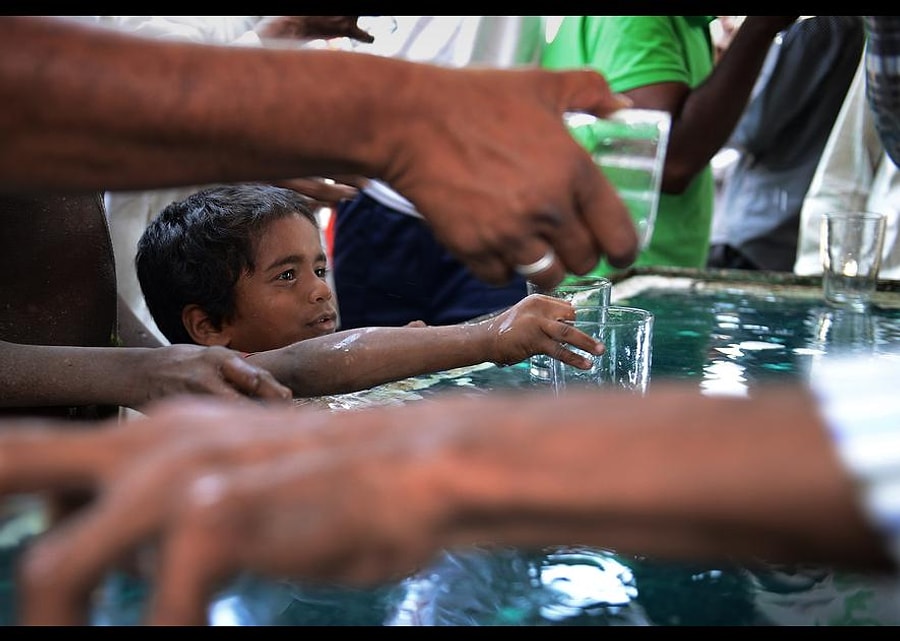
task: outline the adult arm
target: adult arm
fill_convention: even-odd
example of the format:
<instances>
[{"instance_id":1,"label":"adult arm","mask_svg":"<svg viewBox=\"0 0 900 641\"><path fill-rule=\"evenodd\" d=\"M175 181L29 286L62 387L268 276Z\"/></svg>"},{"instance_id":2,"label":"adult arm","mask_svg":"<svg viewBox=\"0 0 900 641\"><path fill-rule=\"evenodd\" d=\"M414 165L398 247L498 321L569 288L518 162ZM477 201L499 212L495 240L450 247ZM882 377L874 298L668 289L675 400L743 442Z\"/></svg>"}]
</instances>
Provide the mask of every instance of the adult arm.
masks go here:
<instances>
[{"instance_id":1,"label":"adult arm","mask_svg":"<svg viewBox=\"0 0 900 641\"><path fill-rule=\"evenodd\" d=\"M732 133L729 144L755 156L763 156L783 139L786 131L795 126L797 120L817 108L836 116L847 90L826 92L822 89L837 76L845 87L849 85L863 49L864 35L862 19L857 16L815 16L795 22L785 29L773 43L742 116ZM801 144L812 144L805 138Z\"/></svg>"},{"instance_id":2,"label":"adult arm","mask_svg":"<svg viewBox=\"0 0 900 641\"><path fill-rule=\"evenodd\" d=\"M492 395L483 399L447 398L395 407L334 413L315 410L246 408L196 400L151 410L145 423L67 435L58 430L24 430L13 424L1 435L0 487L7 492L78 486L103 492L103 500L44 536L26 553L21 590L23 623L73 623L83 621L87 591L125 554L152 540L160 544L151 623L205 623L205 605L218 584L239 571L361 584L392 580L414 571L442 549L489 543L529 548L575 542L658 558L755 563L821 563L857 570L888 570L893 567L883 542L861 510L853 481L837 458L815 403L801 388L768 388L751 398L707 397L681 384L661 384L640 400L623 393L594 394L569 394L564 403L542 393Z\"/></svg>"},{"instance_id":3,"label":"adult arm","mask_svg":"<svg viewBox=\"0 0 900 641\"><path fill-rule=\"evenodd\" d=\"M625 206L588 156L565 130L560 116L569 109L605 114L622 105L598 73L587 71L452 69L348 52L223 46L158 41L59 19L6 16L0 20L0 88L5 102L0 124L0 188L140 189L190 184L345 174L381 177L414 203L432 225L438 238L479 276L489 282L508 282L516 264L529 264L552 247L558 256L549 269L533 277L540 287L559 283L566 270L586 274L604 254L616 267L630 264L636 253L636 236Z\"/></svg>"},{"instance_id":4,"label":"adult arm","mask_svg":"<svg viewBox=\"0 0 900 641\"><path fill-rule=\"evenodd\" d=\"M251 355L248 360L270 372L299 396L310 396L351 392L413 376L487 362L507 365L517 363L535 354L542 353L579 367L588 368L591 362L564 347L568 344L593 353L601 349L598 342L563 321L575 321L575 310L568 302L542 295L531 295L499 314L478 322L444 326L371 327L343 331L327 336L304 340L284 348Z\"/></svg>"},{"instance_id":5,"label":"adult arm","mask_svg":"<svg viewBox=\"0 0 900 641\"><path fill-rule=\"evenodd\" d=\"M796 16L747 16L707 79L694 89L684 82L659 82L633 88L622 92L633 100L635 107L664 110L673 115L662 186L665 193L681 193L728 140L744 109L775 35L795 20Z\"/></svg>"},{"instance_id":6,"label":"adult arm","mask_svg":"<svg viewBox=\"0 0 900 641\"><path fill-rule=\"evenodd\" d=\"M266 370L247 362L239 353L224 348L181 345L153 348L49 346L20 344L0 340L0 407L37 407L91 405L117 405L141 409L148 403L171 395L190 394L212 394L234 399L251 397L266 400L289 401L291 393Z\"/></svg>"}]
</instances>

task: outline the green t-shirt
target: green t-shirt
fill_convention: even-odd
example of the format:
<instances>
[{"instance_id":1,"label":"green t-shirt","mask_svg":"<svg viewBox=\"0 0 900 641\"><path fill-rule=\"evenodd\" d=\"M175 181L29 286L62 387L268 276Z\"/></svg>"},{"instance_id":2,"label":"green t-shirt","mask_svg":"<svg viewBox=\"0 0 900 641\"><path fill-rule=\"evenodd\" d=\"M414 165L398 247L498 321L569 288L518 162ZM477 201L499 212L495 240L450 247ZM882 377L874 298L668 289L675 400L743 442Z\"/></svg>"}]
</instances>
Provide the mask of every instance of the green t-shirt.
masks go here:
<instances>
[{"instance_id":1,"label":"green t-shirt","mask_svg":"<svg viewBox=\"0 0 900 641\"><path fill-rule=\"evenodd\" d=\"M662 82L681 82L694 89L708 77L713 67L713 51L709 29L712 16L566 16L555 37L543 50L541 66L552 69L593 68L603 74L614 92L623 92L639 87ZM647 248L641 252L634 264L642 266L673 266L703 268L706 263L714 204L714 183L711 166L706 166L682 194L661 194L653 235ZM614 271L605 261L601 261L592 273L603 276Z\"/></svg>"}]
</instances>

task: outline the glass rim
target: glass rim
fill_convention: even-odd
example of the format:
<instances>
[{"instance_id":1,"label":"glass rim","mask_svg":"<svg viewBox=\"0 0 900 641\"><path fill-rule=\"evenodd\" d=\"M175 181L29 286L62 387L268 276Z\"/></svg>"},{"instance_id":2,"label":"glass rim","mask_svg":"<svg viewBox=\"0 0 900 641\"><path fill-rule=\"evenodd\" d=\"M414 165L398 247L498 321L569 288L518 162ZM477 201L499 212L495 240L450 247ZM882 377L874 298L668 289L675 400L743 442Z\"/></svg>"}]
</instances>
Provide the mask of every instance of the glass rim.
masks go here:
<instances>
[{"instance_id":1,"label":"glass rim","mask_svg":"<svg viewBox=\"0 0 900 641\"><path fill-rule=\"evenodd\" d=\"M647 309L624 305L610 304L607 308L608 311L614 311L632 313L636 315L648 315L652 316L653 312Z\"/></svg>"},{"instance_id":2,"label":"glass rim","mask_svg":"<svg viewBox=\"0 0 900 641\"><path fill-rule=\"evenodd\" d=\"M604 326L622 324L628 324L652 322L656 319L654 313L643 308L611 304L604 307L604 313L602 319L586 319L566 320L562 322L572 325L593 325ZM613 311L613 315L609 314Z\"/></svg>"},{"instance_id":3,"label":"glass rim","mask_svg":"<svg viewBox=\"0 0 900 641\"><path fill-rule=\"evenodd\" d=\"M654 124L663 130L668 131L671 125L671 115L668 111L655 109L627 107L609 113L603 116L596 116L589 113L578 111L566 111L563 115L565 121L571 126L581 126L593 123L598 120L603 120L628 124Z\"/></svg>"},{"instance_id":4,"label":"glass rim","mask_svg":"<svg viewBox=\"0 0 900 641\"><path fill-rule=\"evenodd\" d=\"M611 290L613 285L612 280L604 276L574 276L568 275L561 282L554 286L546 288L538 288L531 280L527 281L526 286L530 293L541 293L547 295L551 295L555 291L574 292L586 291L594 289Z\"/></svg>"},{"instance_id":5,"label":"glass rim","mask_svg":"<svg viewBox=\"0 0 900 641\"><path fill-rule=\"evenodd\" d=\"M887 216L885 213L863 210L858 211L830 211L822 214L823 219L837 219L870 220L886 220Z\"/></svg>"},{"instance_id":6,"label":"glass rim","mask_svg":"<svg viewBox=\"0 0 900 641\"><path fill-rule=\"evenodd\" d=\"M655 315L649 310L628 306L610 304L605 309L604 319L601 324L608 325L627 323L654 321Z\"/></svg>"}]
</instances>

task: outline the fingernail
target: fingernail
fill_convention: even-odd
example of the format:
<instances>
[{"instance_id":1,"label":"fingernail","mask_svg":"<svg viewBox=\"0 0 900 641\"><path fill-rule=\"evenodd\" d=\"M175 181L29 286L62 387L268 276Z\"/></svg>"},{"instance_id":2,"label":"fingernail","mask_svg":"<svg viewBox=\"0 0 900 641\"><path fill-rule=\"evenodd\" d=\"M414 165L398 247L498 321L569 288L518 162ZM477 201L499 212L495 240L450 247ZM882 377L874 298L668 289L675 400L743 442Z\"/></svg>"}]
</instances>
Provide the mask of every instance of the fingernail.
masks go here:
<instances>
[{"instance_id":1,"label":"fingernail","mask_svg":"<svg viewBox=\"0 0 900 641\"><path fill-rule=\"evenodd\" d=\"M633 100L629 97L623 94L614 94L614 98L616 99L619 104L619 108L631 108L634 104Z\"/></svg>"}]
</instances>

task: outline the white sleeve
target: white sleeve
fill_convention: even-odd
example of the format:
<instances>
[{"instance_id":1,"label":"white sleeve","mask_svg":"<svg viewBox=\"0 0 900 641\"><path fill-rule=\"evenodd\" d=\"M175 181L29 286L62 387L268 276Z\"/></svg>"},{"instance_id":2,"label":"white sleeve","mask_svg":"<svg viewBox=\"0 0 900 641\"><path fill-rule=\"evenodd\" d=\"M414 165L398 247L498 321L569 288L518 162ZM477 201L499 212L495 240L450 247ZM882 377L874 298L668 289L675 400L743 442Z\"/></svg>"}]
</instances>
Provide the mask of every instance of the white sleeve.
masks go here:
<instances>
[{"instance_id":1,"label":"white sleeve","mask_svg":"<svg viewBox=\"0 0 900 641\"><path fill-rule=\"evenodd\" d=\"M829 428L840 457L857 482L863 507L874 526L884 534L890 552L900 564L900 384L900 352L863 357L831 357L823 360L810 379L811 388L819 402L822 414Z\"/></svg>"},{"instance_id":2,"label":"white sleeve","mask_svg":"<svg viewBox=\"0 0 900 641\"><path fill-rule=\"evenodd\" d=\"M231 44L241 46L262 46L262 40L256 31L250 29L234 40L233 40Z\"/></svg>"},{"instance_id":3,"label":"white sleeve","mask_svg":"<svg viewBox=\"0 0 900 641\"><path fill-rule=\"evenodd\" d=\"M861 61L827 141L801 207L799 233L794 272L801 275L814 275L822 273L821 257L819 251L819 225L824 212L841 209L864 209L872 186L872 180L883 152L865 96L865 69Z\"/></svg>"},{"instance_id":4,"label":"white sleeve","mask_svg":"<svg viewBox=\"0 0 900 641\"><path fill-rule=\"evenodd\" d=\"M93 16L95 20L101 24L113 27L137 35L166 39L204 43L229 44L249 44L244 40L256 37L256 44L260 43L257 35L252 31L259 17L255 16Z\"/></svg>"}]
</instances>

